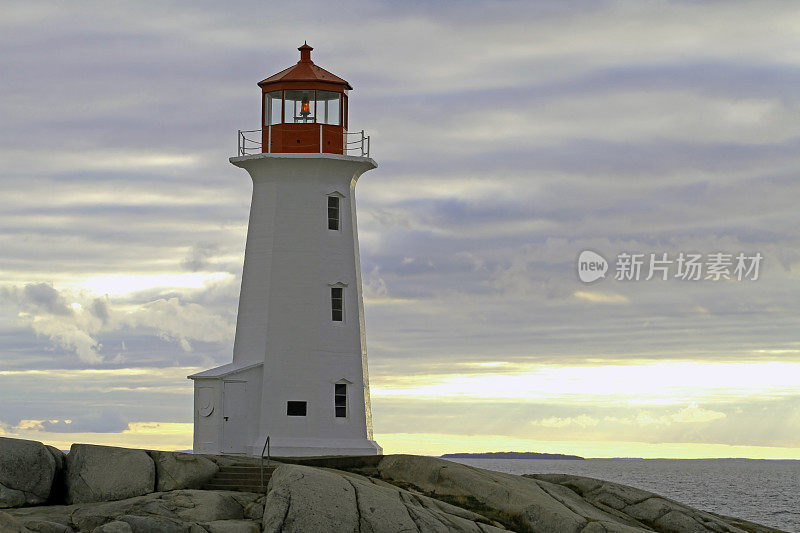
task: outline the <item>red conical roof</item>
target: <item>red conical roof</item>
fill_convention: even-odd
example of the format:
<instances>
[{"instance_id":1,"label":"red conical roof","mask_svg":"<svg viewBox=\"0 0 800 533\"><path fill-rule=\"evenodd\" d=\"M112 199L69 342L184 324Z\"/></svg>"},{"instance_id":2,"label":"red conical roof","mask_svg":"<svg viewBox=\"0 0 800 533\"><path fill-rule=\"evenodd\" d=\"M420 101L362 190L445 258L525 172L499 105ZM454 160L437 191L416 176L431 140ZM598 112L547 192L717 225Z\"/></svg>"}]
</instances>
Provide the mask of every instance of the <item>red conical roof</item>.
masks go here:
<instances>
[{"instance_id":1,"label":"red conical roof","mask_svg":"<svg viewBox=\"0 0 800 533\"><path fill-rule=\"evenodd\" d=\"M267 78L258 83L259 86L288 82L294 85L295 82L314 82L344 86L345 89L352 90L352 88L348 82L341 78L314 64L310 56L313 48L305 43L298 48L301 56L297 64Z\"/></svg>"}]
</instances>

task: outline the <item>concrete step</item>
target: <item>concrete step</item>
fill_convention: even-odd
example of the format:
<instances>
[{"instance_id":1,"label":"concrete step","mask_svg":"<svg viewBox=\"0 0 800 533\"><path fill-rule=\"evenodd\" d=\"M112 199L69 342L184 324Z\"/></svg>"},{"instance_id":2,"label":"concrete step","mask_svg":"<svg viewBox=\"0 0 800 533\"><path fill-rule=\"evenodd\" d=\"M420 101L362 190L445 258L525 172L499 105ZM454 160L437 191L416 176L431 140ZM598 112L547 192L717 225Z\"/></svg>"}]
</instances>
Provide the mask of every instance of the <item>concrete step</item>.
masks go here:
<instances>
[{"instance_id":1,"label":"concrete step","mask_svg":"<svg viewBox=\"0 0 800 533\"><path fill-rule=\"evenodd\" d=\"M230 469L221 468L218 473L228 475L253 475L260 474L262 470L259 468L245 470L241 469L230 470ZM264 473L272 473L276 468L264 468Z\"/></svg>"},{"instance_id":2,"label":"concrete step","mask_svg":"<svg viewBox=\"0 0 800 533\"><path fill-rule=\"evenodd\" d=\"M237 480L237 481L214 479L211 480L202 488L212 490L248 490L254 487L258 489L257 492L263 492L268 484L269 482L269 477L265 476L263 490L262 488L260 479L244 480Z\"/></svg>"},{"instance_id":3,"label":"concrete step","mask_svg":"<svg viewBox=\"0 0 800 533\"><path fill-rule=\"evenodd\" d=\"M249 464L244 465L233 465L221 467L217 473L203 488L207 490L227 490L264 493L272 473L278 466L274 464L264 467L263 472L263 486L261 485L262 475L262 470L260 466L256 466Z\"/></svg>"},{"instance_id":4,"label":"concrete step","mask_svg":"<svg viewBox=\"0 0 800 533\"><path fill-rule=\"evenodd\" d=\"M261 470L245 471L231 471L221 470L215 475L231 477L261 476ZM267 469L265 468L263 472L266 474L272 474L275 469Z\"/></svg>"},{"instance_id":5,"label":"concrete step","mask_svg":"<svg viewBox=\"0 0 800 533\"><path fill-rule=\"evenodd\" d=\"M262 475L260 472L248 473L230 473L223 472L217 473L214 477L214 479L236 480L261 479ZM263 473L263 477L270 477L273 473L266 471Z\"/></svg>"},{"instance_id":6,"label":"concrete step","mask_svg":"<svg viewBox=\"0 0 800 533\"><path fill-rule=\"evenodd\" d=\"M238 471L260 470L262 466L258 465L246 465L242 466L236 465L220 466L220 468L225 470ZM273 462L269 464L264 464L265 469L269 468L273 469L280 465Z\"/></svg>"},{"instance_id":7,"label":"concrete step","mask_svg":"<svg viewBox=\"0 0 800 533\"><path fill-rule=\"evenodd\" d=\"M202 488L205 490L219 490L230 491L247 492L262 493L266 492L266 488L262 488L259 484L254 485L232 486L224 484L219 484L209 483Z\"/></svg>"}]
</instances>

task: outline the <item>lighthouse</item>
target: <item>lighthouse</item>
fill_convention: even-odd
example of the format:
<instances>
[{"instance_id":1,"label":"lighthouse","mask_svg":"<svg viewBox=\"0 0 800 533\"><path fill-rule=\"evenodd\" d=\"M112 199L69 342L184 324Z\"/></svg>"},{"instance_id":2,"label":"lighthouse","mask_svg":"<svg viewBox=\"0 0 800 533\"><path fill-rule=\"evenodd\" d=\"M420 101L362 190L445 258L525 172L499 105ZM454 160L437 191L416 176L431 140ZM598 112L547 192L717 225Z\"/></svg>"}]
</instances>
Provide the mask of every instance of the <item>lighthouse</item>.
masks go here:
<instances>
[{"instance_id":1,"label":"lighthouse","mask_svg":"<svg viewBox=\"0 0 800 533\"><path fill-rule=\"evenodd\" d=\"M272 456L377 455L383 450L373 441L356 212L355 187L361 174L378 166L369 156L369 138L362 132L348 132L348 92L353 89L347 81L316 65L311 58L312 46L302 45L299 63L261 81L260 129L239 132L238 155L229 161L249 173L253 187L232 362L188 377L194 381L194 453L262 455L268 437Z\"/></svg>"}]
</instances>

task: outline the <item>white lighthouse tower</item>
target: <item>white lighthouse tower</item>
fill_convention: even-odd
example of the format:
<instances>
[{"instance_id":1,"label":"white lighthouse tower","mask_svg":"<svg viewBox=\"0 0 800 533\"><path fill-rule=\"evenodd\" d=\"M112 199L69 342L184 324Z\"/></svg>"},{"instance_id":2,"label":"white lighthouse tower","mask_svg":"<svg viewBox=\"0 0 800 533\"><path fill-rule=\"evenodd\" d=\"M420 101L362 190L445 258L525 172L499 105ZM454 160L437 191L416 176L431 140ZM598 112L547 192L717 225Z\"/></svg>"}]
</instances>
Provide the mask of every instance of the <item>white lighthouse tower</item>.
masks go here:
<instances>
[{"instance_id":1,"label":"white lighthouse tower","mask_svg":"<svg viewBox=\"0 0 800 533\"><path fill-rule=\"evenodd\" d=\"M268 436L273 456L372 455L383 453L372 435L367 359L354 188L361 174L378 166L369 156L369 137L347 132L349 83L312 63L310 45L302 45L299 63L258 83L262 91L261 130L239 133L239 156L230 159L231 163L246 170L252 179L253 190L232 363L189 376L194 382L194 452L260 455Z\"/></svg>"}]
</instances>

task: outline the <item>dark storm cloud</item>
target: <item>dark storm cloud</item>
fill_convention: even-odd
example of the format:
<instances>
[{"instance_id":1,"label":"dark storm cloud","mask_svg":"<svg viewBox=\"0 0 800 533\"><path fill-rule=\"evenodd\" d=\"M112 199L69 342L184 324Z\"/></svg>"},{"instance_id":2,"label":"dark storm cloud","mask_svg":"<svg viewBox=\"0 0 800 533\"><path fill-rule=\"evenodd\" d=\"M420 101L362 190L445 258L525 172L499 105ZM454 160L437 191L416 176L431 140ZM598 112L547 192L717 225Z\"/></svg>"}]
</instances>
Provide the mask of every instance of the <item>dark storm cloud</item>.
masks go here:
<instances>
[{"instance_id":1,"label":"dark storm cloud","mask_svg":"<svg viewBox=\"0 0 800 533\"><path fill-rule=\"evenodd\" d=\"M52 286L45 283L38 283L36 284L29 284L24 287L23 292L23 296L28 303L34 306L45 308L48 312L59 315L68 315L71 311L59 294Z\"/></svg>"},{"instance_id":2,"label":"dark storm cloud","mask_svg":"<svg viewBox=\"0 0 800 533\"><path fill-rule=\"evenodd\" d=\"M104 322L108 321L109 315L108 304L106 300L99 298L95 298L91 305L91 310L94 315L99 318Z\"/></svg>"},{"instance_id":3,"label":"dark storm cloud","mask_svg":"<svg viewBox=\"0 0 800 533\"><path fill-rule=\"evenodd\" d=\"M34 283L28 284L21 288L10 288L4 287L0 289L0 297L9 300L14 300L21 309L30 310L41 310L50 314L66 316L71 315L72 310L58 291L51 285L47 283Z\"/></svg>"}]
</instances>

